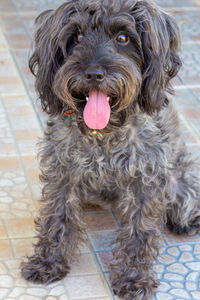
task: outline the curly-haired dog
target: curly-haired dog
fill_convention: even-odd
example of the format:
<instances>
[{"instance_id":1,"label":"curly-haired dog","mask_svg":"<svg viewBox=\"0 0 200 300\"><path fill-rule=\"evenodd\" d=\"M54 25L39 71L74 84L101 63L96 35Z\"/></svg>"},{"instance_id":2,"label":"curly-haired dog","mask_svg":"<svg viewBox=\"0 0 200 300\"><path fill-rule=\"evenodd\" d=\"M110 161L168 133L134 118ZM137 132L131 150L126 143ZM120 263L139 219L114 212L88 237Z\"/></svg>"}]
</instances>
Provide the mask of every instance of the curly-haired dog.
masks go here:
<instances>
[{"instance_id":1,"label":"curly-haired dog","mask_svg":"<svg viewBox=\"0 0 200 300\"><path fill-rule=\"evenodd\" d=\"M36 88L39 94L43 109L50 115L44 139L41 146L41 179L44 184L42 201L43 205L35 226L38 232L38 240L35 246L35 254L22 264L22 276L28 280L40 283L49 283L62 278L69 272L71 263L75 257L75 250L82 240L83 223L81 219L83 203L89 202L113 207L121 212L122 220L113 254L111 281L114 292L125 299L150 299L158 283L153 276L152 265L158 253L160 232L163 224L167 223L171 230L178 233L192 233L200 230L200 189L196 163L188 153L180 136L181 129L176 112L167 94L170 90L170 81L178 72L181 62L177 53L180 44L179 31L174 20L151 2L146 0L69 0L57 9L43 12L36 20L35 50L30 60L30 67L36 78Z\"/></svg>"}]
</instances>

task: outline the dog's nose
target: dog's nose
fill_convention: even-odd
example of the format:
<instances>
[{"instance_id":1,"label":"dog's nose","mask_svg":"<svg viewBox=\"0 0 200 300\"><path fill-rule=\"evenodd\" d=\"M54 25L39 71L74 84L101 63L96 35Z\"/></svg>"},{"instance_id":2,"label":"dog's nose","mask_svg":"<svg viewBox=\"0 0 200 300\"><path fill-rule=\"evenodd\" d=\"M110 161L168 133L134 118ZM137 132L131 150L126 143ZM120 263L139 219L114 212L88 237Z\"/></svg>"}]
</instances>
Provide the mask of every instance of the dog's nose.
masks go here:
<instances>
[{"instance_id":1,"label":"dog's nose","mask_svg":"<svg viewBox=\"0 0 200 300\"><path fill-rule=\"evenodd\" d=\"M99 66L89 66L86 71L85 73L87 81L92 82L92 81L95 82L95 81L98 82L102 82L104 80L105 76L105 72L104 68L103 68Z\"/></svg>"}]
</instances>

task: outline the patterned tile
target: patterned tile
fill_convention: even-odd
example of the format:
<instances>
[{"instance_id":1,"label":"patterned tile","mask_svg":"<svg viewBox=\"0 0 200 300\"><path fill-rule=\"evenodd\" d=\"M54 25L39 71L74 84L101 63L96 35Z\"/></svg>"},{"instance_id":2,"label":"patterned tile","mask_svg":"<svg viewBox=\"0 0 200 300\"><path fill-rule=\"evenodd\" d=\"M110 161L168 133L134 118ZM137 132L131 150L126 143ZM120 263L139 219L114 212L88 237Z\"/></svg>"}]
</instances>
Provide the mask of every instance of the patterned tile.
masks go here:
<instances>
[{"instance_id":1,"label":"patterned tile","mask_svg":"<svg viewBox=\"0 0 200 300\"><path fill-rule=\"evenodd\" d=\"M31 193L25 177L23 171L17 170L9 170L7 171L0 171L0 185L1 189L0 200L1 206L0 215L2 218L25 217L32 216L34 210L35 205L31 197Z\"/></svg>"},{"instance_id":2,"label":"patterned tile","mask_svg":"<svg viewBox=\"0 0 200 300\"><path fill-rule=\"evenodd\" d=\"M18 258L10 258L0 262L0 299L5 299L30 300L34 299L41 300L48 299L65 300L69 300L66 294L66 290L65 289L62 281L45 286L41 285L36 285L26 282L21 278L19 270L19 265L21 260ZM4 294L2 297L2 288L4 288Z\"/></svg>"},{"instance_id":3,"label":"patterned tile","mask_svg":"<svg viewBox=\"0 0 200 300\"><path fill-rule=\"evenodd\" d=\"M178 299L178 297L185 299L195 299L193 295L198 295L199 288L198 284L199 284L200 275L199 274L200 260L196 259L194 248L193 244L189 245L188 244L184 245L176 246L171 246L166 249L164 254L159 257L157 264L161 263L164 267L161 272L159 277L160 277L161 284L158 289L155 299L159 300L162 299L169 299L165 297L166 294L170 299Z\"/></svg>"}]
</instances>

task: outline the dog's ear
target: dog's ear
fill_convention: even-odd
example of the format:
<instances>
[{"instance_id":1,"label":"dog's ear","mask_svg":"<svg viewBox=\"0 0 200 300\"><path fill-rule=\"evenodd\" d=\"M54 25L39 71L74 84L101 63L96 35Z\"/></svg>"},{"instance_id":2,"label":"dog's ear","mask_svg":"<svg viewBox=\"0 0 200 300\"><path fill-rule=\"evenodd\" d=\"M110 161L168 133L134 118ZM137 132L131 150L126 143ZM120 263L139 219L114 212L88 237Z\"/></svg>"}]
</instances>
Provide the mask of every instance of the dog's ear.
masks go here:
<instances>
[{"instance_id":1,"label":"dog's ear","mask_svg":"<svg viewBox=\"0 0 200 300\"><path fill-rule=\"evenodd\" d=\"M29 60L29 68L36 78L35 82L35 86L40 98L42 107L44 111L51 115L55 115L61 112L63 108L63 104L61 100L58 99L53 90L53 80L56 72L62 63L64 59L62 52L57 43L57 39L61 30L68 22L69 16L75 11L74 4L77 1L68 1L56 10L48 10L43 12L36 18L35 23L36 31L35 29L34 44L34 50L32 55Z\"/></svg>"},{"instance_id":2,"label":"dog's ear","mask_svg":"<svg viewBox=\"0 0 200 300\"><path fill-rule=\"evenodd\" d=\"M166 95L166 91L171 92L170 85L170 81L178 72L181 66L181 61L178 54L180 43L180 36L179 29L175 21L168 15L160 10L150 2L145 1L138 1L134 9L134 18L135 16L137 30L140 36L143 56L142 69L142 86L138 102L141 109L149 114L160 110L160 108L168 102Z\"/></svg>"}]
</instances>

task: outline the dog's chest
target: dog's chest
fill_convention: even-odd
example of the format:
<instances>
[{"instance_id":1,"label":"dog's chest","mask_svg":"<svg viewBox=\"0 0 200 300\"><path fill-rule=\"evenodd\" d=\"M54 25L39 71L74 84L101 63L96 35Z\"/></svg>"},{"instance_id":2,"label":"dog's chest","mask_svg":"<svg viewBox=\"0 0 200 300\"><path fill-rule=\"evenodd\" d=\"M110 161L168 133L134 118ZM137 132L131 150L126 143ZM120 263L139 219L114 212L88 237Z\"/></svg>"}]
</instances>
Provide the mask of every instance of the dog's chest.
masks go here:
<instances>
[{"instance_id":1,"label":"dog's chest","mask_svg":"<svg viewBox=\"0 0 200 300\"><path fill-rule=\"evenodd\" d=\"M71 154L71 163L73 166L74 177L78 182L87 187L87 186L91 187L95 190L104 187L111 189L121 184L123 179L127 181L127 176L129 177L128 167L130 158L130 154L128 150L124 147L112 147L109 145L102 145L82 143L81 144L80 140L76 147Z\"/></svg>"},{"instance_id":2,"label":"dog's chest","mask_svg":"<svg viewBox=\"0 0 200 300\"><path fill-rule=\"evenodd\" d=\"M79 144L77 148L74 152L72 156L73 158L73 162L76 166L76 169L77 173L81 174L82 177L86 177L89 178L91 173L93 178L99 179L100 177L103 178L104 174L106 175L111 174L113 173L113 169L111 165L111 157L113 156L108 153L106 153L106 150L102 147L95 145L91 145Z\"/></svg>"}]
</instances>

